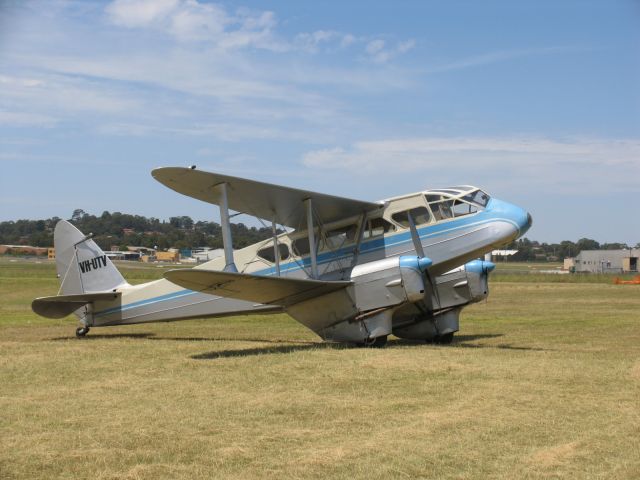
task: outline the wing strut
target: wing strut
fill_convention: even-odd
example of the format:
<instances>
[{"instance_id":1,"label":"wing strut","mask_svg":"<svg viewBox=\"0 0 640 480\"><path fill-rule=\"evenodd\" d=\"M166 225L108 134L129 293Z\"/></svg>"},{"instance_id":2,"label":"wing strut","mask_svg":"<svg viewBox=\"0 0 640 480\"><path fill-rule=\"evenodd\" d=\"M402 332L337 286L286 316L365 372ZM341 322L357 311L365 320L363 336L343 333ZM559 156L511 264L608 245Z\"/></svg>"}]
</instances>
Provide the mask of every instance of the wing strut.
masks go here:
<instances>
[{"instance_id":1,"label":"wing strut","mask_svg":"<svg viewBox=\"0 0 640 480\"><path fill-rule=\"evenodd\" d=\"M274 257L276 270L276 274L279 278L280 274L280 254L277 236L275 217L272 217L272 234L274 245Z\"/></svg>"},{"instance_id":2,"label":"wing strut","mask_svg":"<svg viewBox=\"0 0 640 480\"><path fill-rule=\"evenodd\" d=\"M315 236L313 218L313 207L311 197L304 200L306 208L307 227L311 264L311 279L318 279L318 269L317 264Z\"/></svg>"},{"instance_id":3,"label":"wing strut","mask_svg":"<svg viewBox=\"0 0 640 480\"><path fill-rule=\"evenodd\" d=\"M218 190L220 195L220 203L219 207L220 213L223 242L225 261L225 266L223 270L229 272L238 272L237 268L235 264L233 254L232 237L230 225L230 220L228 204L227 187L227 183L224 182L212 187Z\"/></svg>"}]
</instances>

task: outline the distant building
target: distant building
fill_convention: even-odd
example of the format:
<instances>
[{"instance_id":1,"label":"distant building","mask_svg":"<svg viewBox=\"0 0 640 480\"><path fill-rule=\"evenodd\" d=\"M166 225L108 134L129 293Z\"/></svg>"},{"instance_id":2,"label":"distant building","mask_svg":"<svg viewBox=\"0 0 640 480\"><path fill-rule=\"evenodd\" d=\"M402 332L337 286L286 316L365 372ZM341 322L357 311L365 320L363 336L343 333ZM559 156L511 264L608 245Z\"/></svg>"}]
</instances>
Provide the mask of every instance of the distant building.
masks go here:
<instances>
[{"instance_id":1,"label":"distant building","mask_svg":"<svg viewBox=\"0 0 640 480\"><path fill-rule=\"evenodd\" d=\"M139 246L127 246L127 250L131 252L137 252L141 254L142 255L148 255L152 256L156 254L156 249L147 247Z\"/></svg>"},{"instance_id":2,"label":"distant building","mask_svg":"<svg viewBox=\"0 0 640 480\"><path fill-rule=\"evenodd\" d=\"M112 260L120 260L137 261L141 261L141 255L139 252L123 251L110 251L105 253L105 255Z\"/></svg>"},{"instance_id":3,"label":"distant building","mask_svg":"<svg viewBox=\"0 0 640 480\"><path fill-rule=\"evenodd\" d=\"M509 257L514 255L519 251L517 250L506 250L503 249L499 250L493 250L491 253L491 258L492 260L496 260L507 261Z\"/></svg>"},{"instance_id":4,"label":"distant building","mask_svg":"<svg viewBox=\"0 0 640 480\"><path fill-rule=\"evenodd\" d=\"M177 251L167 251L165 252L160 251L156 252L156 261L178 262L179 260L179 252Z\"/></svg>"},{"instance_id":5,"label":"distant building","mask_svg":"<svg viewBox=\"0 0 640 480\"><path fill-rule=\"evenodd\" d=\"M640 249L623 249L619 250L583 250L574 259L576 272L603 273L619 273L638 272L638 259L640 256Z\"/></svg>"},{"instance_id":6,"label":"distant building","mask_svg":"<svg viewBox=\"0 0 640 480\"><path fill-rule=\"evenodd\" d=\"M224 249L197 248L192 250L192 257L196 259L200 263L206 262L214 259L220 257L224 256Z\"/></svg>"}]
</instances>

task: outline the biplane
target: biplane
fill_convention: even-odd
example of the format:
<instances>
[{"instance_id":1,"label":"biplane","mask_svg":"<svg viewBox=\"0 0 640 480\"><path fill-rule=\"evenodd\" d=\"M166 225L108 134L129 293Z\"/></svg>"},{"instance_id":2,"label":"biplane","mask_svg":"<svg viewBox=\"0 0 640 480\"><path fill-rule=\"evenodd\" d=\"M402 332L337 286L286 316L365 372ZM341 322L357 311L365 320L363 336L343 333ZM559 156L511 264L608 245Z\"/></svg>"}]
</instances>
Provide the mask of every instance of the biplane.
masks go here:
<instances>
[{"instance_id":1,"label":"biplane","mask_svg":"<svg viewBox=\"0 0 640 480\"><path fill-rule=\"evenodd\" d=\"M194 167L163 167L152 171L153 178L177 192L220 207L224 256L194 267L167 270L163 279L131 286L93 240L64 219L55 226L54 241L60 289L57 296L36 298L31 305L35 313L50 318L62 318L74 312L80 323L75 335L83 337L94 327L249 314L286 313L327 341L383 346L390 335L439 343L450 343L459 327L460 312L464 306L483 300L488 294L488 276L495 266L483 256L523 235L532 225L531 215L521 208L493 197L472 185L422 191L375 202L361 201L198 170ZM234 252L230 225L231 211L249 214L270 223L273 237Z\"/></svg>"}]
</instances>

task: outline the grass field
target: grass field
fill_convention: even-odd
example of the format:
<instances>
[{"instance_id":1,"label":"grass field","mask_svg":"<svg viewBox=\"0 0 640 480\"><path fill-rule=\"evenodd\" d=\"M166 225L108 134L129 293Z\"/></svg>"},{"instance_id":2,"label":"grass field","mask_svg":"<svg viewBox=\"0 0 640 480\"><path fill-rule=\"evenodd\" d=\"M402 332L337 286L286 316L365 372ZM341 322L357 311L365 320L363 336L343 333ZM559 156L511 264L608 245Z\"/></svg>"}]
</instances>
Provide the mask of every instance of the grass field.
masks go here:
<instances>
[{"instance_id":1,"label":"grass field","mask_svg":"<svg viewBox=\"0 0 640 480\"><path fill-rule=\"evenodd\" d=\"M516 276L496 275L489 301L464 310L460 330L452 346L434 346L391 339L386 349L362 349L322 344L314 335L286 316L235 318L93 329L86 339L76 340L74 319L55 321L39 318L30 311L30 299L58 291L52 263L0 262L0 478L143 478L437 478L446 479L509 478L557 478L640 479L640 286L610 285L610 278L585 282L540 274ZM161 276L162 268L125 268L121 271L134 284Z\"/></svg>"}]
</instances>

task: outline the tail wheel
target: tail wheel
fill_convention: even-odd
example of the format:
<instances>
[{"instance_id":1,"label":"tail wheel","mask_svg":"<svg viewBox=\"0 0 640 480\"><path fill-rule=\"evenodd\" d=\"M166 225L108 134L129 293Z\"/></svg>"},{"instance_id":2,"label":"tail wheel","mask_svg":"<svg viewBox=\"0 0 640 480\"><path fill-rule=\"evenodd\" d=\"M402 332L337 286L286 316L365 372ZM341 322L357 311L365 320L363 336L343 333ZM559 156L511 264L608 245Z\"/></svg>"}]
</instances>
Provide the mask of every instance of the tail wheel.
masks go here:
<instances>
[{"instance_id":1,"label":"tail wheel","mask_svg":"<svg viewBox=\"0 0 640 480\"><path fill-rule=\"evenodd\" d=\"M89 327L80 327L76 329L76 337L81 338L86 336L90 329Z\"/></svg>"}]
</instances>

